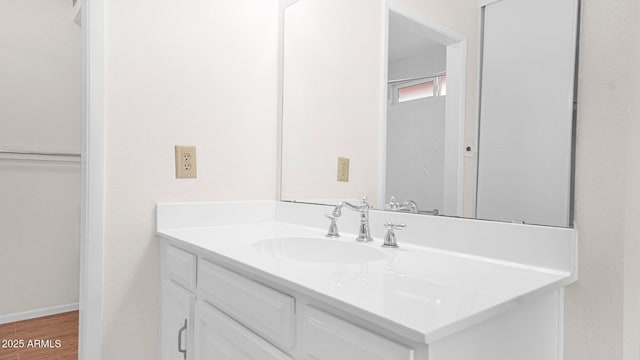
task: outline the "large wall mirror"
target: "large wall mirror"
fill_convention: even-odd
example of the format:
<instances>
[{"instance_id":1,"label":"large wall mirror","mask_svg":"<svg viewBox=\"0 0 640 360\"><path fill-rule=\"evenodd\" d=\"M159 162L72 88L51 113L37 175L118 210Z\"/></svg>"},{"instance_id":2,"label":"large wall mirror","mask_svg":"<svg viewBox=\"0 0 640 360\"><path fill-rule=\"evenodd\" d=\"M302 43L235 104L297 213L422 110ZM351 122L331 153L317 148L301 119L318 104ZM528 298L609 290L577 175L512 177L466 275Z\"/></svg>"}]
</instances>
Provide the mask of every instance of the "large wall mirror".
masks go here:
<instances>
[{"instance_id":1,"label":"large wall mirror","mask_svg":"<svg viewBox=\"0 0 640 360\"><path fill-rule=\"evenodd\" d=\"M358 202L364 195L375 208L429 215L466 217L502 221L559 226L572 226L572 172L575 64L578 0L488 0L484 2L439 0L419 2L407 0L297 0L284 10L282 154L281 200L333 205L340 201Z\"/></svg>"}]
</instances>

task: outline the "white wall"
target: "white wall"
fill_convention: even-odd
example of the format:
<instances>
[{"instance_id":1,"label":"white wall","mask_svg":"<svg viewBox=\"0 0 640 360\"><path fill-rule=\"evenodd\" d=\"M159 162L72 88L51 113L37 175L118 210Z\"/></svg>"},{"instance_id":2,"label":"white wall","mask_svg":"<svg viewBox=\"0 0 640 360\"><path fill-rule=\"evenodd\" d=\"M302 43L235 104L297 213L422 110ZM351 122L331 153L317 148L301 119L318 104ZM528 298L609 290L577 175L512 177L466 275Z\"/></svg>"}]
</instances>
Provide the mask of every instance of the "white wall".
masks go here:
<instances>
[{"instance_id":1,"label":"white wall","mask_svg":"<svg viewBox=\"0 0 640 360\"><path fill-rule=\"evenodd\" d=\"M0 4L0 43L3 49L0 60L0 144L4 147L14 149L72 152L78 152L80 144L81 59L80 38L80 29L73 21L73 10L69 0L3 0Z\"/></svg>"},{"instance_id":2,"label":"white wall","mask_svg":"<svg viewBox=\"0 0 640 360\"><path fill-rule=\"evenodd\" d=\"M71 2L66 0L0 0L0 149L7 150L78 152L80 143L81 75L80 28L74 23ZM78 302L79 266L79 206L80 188L79 163L61 163L11 159L1 156L0 162L0 282L7 289L0 298L0 316Z\"/></svg>"},{"instance_id":3,"label":"white wall","mask_svg":"<svg viewBox=\"0 0 640 360\"><path fill-rule=\"evenodd\" d=\"M0 159L0 248L0 278L3 288L0 298L0 316L69 304L78 303L79 271L79 193L80 186L79 163L58 163Z\"/></svg>"},{"instance_id":4,"label":"white wall","mask_svg":"<svg viewBox=\"0 0 640 360\"><path fill-rule=\"evenodd\" d=\"M154 207L157 202L260 199L275 199L276 187L278 0L198 0L187 2L148 0L135 1L113 0L106 2L106 195L104 261L104 359L157 359L158 246L154 233ZM176 144L197 146L198 179L174 179L174 148Z\"/></svg>"},{"instance_id":5,"label":"white wall","mask_svg":"<svg viewBox=\"0 0 640 360\"><path fill-rule=\"evenodd\" d=\"M632 69L630 78L632 82L629 94L631 105L629 120L629 126L627 130L626 173L626 194L624 246L624 316L623 359L628 360L635 360L640 359L640 223L637 219L640 219L640 160L638 159L637 142L640 137L640 104L637 100L640 96L640 55L640 36L635 35L632 39L633 52L630 69ZM633 20L629 34L639 34L640 26L637 20L640 16L640 6L637 1L632 4L633 8L631 12Z\"/></svg>"},{"instance_id":6,"label":"white wall","mask_svg":"<svg viewBox=\"0 0 640 360\"><path fill-rule=\"evenodd\" d=\"M640 201L637 190L638 159L635 144L639 136L637 127L638 111L630 112L631 104L637 103L638 93L631 85L640 75L638 68L630 65L632 39L638 35L637 12L632 12L635 0L613 0L609 1L583 0L580 49L577 139L575 220L579 236L579 281L566 290L565 360L592 360L607 359L618 360L623 358L623 334L625 321L629 325L638 322L637 313L623 311L637 307L637 302L624 309L625 283L634 278L625 276L625 266L629 272L640 262L637 252L638 230L637 205ZM628 301L639 286L637 282L627 284ZM628 349L630 355L639 350L637 335ZM638 360L637 354L626 359Z\"/></svg>"}]
</instances>

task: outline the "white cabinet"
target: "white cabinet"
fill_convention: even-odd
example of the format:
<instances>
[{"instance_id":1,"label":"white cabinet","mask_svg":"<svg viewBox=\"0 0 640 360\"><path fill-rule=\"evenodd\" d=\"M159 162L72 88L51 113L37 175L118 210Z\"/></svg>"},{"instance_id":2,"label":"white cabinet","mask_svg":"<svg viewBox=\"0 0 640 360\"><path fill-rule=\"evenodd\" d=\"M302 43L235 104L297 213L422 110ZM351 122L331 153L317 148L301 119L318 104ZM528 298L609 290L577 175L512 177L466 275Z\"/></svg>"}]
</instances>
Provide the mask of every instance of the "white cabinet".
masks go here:
<instances>
[{"instance_id":1,"label":"white cabinet","mask_svg":"<svg viewBox=\"0 0 640 360\"><path fill-rule=\"evenodd\" d=\"M167 277L179 284L192 291L195 289L196 283L196 255L190 253L177 248L174 246L166 246L165 266Z\"/></svg>"},{"instance_id":2,"label":"white cabinet","mask_svg":"<svg viewBox=\"0 0 640 360\"><path fill-rule=\"evenodd\" d=\"M258 278L244 276L233 269L211 261L208 256L192 249L184 249L163 239L160 251L161 296L160 307L160 334L161 360L325 360L409 360L418 359L414 348L389 339L361 326L317 308L321 303L300 294L290 293L266 284Z\"/></svg>"},{"instance_id":3,"label":"white cabinet","mask_svg":"<svg viewBox=\"0 0 640 360\"><path fill-rule=\"evenodd\" d=\"M184 289L170 280L163 280L161 283L161 319L160 323L161 355L161 360L189 360L194 359L191 352L192 346L193 322L194 307L196 298L195 295Z\"/></svg>"},{"instance_id":4,"label":"white cabinet","mask_svg":"<svg viewBox=\"0 0 640 360\"><path fill-rule=\"evenodd\" d=\"M202 301L197 301L195 314L196 322L195 329L196 333L195 344L195 358L199 360L290 360L291 358L229 317Z\"/></svg>"},{"instance_id":5,"label":"white cabinet","mask_svg":"<svg viewBox=\"0 0 640 360\"><path fill-rule=\"evenodd\" d=\"M206 260L200 260L198 266L198 297L208 302L269 341L282 348L289 349L293 348L295 327L294 322L295 303L294 298L226 269Z\"/></svg>"},{"instance_id":6,"label":"white cabinet","mask_svg":"<svg viewBox=\"0 0 640 360\"><path fill-rule=\"evenodd\" d=\"M304 316L303 347L304 358L311 360L350 360L355 359L378 360L415 360L413 349L399 344L358 326L313 307L306 307Z\"/></svg>"},{"instance_id":7,"label":"white cabinet","mask_svg":"<svg viewBox=\"0 0 640 360\"><path fill-rule=\"evenodd\" d=\"M161 294L160 309L160 348L162 360L511 360L562 360L561 342L563 295L560 291L549 292L518 305L518 309L502 313L442 338L432 340L409 338L372 321L325 302L318 296L293 291L282 284L264 279L258 275L249 275L240 268L213 260L210 253L163 239L160 251Z\"/></svg>"}]
</instances>

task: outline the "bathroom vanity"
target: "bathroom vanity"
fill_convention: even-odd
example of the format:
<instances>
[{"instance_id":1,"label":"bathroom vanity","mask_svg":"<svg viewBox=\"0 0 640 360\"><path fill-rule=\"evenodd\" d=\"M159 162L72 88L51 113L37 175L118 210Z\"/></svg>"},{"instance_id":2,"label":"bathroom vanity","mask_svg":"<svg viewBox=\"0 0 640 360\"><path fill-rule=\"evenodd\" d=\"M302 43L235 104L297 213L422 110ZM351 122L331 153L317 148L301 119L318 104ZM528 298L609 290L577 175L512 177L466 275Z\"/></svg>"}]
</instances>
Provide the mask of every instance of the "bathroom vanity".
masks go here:
<instances>
[{"instance_id":1,"label":"bathroom vanity","mask_svg":"<svg viewBox=\"0 0 640 360\"><path fill-rule=\"evenodd\" d=\"M576 230L549 226L572 226L572 148L576 39L578 19L578 0L484 0L476 2L385 0L284 0L281 63L282 106L278 201L157 205L157 231L160 241L160 339L162 360L285 360L561 360L563 356L564 287L575 281ZM393 238L385 235L385 224L398 224L398 248L381 248L384 239L393 246ZM340 210L340 204L367 196L370 202L346 208L372 210L366 214ZM341 238L328 238L338 232L326 216L337 222ZM460 217L496 220L501 222L464 219Z\"/></svg>"},{"instance_id":2,"label":"bathroom vanity","mask_svg":"<svg viewBox=\"0 0 640 360\"><path fill-rule=\"evenodd\" d=\"M328 222L324 215L332 209L328 206L263 201L248 202L179 204L159 204L157 208L158 234L160 242L160 339L162 359L328 359L421 359L426 360L505 359L562 359L563 287L574 281L575 230L519 225L375 211L370 212L372 243L355 242L359 219L356 212L345 213L338 222L342 235L339 239L325 238ZM397 235L400 247L396 249L381 248L386 221L403 222L408 227Z\"/></svg>"}]
</instances>

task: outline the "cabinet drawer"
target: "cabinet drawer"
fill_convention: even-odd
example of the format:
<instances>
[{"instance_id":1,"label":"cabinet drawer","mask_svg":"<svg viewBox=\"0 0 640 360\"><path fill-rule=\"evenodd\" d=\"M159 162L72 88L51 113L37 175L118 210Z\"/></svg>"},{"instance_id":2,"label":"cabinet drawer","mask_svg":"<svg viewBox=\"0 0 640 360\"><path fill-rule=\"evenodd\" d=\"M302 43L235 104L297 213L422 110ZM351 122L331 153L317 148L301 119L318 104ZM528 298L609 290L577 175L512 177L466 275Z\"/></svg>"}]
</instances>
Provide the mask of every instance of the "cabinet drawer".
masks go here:
<instances>
[{"instance_id":1,"label":"cabinet drawer","mask_svg":"<svg viewBox=\"0 0 640 360\"><path fill-rule=\"evenodd\" d=\"M379 360L413 360L415 356L414 350L334 316L310 306L305 308L303 323L302 346L304 359L323 360L349 360L356 359Z\"/></svg>"},{"instance_id":2,"label":"cabinet drawer","mask_svg":"<svg viewBox=\"0 0 640 360\"><path fill-rule=\"evenodd\" d=\"M166 256L166 268L168 277L178 283L191 290L195 290L196 284L196 256L183 250L177 248L171 245L167 245Z\"/></svg>"},{"instance_id":3,"label":"cabinet drawer","mask_svg":"<svg viewBox=\"0 0 640 360\"><path fill-rule=\"evenodd\" d=\"M196 307L196 332L195 359L236 360L292 360L288 356L229 317L205 303L197 300Z\"/></svg>"},{"instance_id":4,"label":"cabinet drawer","mask_svg":"<svg viewBox=\"0 0 640 360\"><path fill-rule=\"evenodd\" d=\"M199 297L212 304L250 329L276 345L288 349L293 348L294 338L294 316L295 302L294 298L223 268L205 260L200 260L198 270L198 293Z\"/></svg>"}]
</instances>

